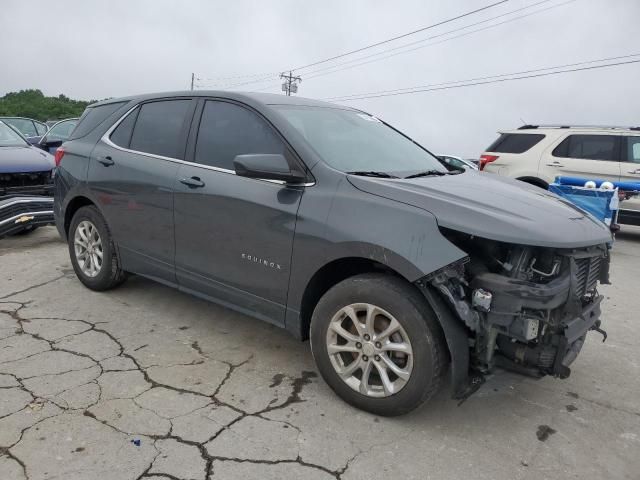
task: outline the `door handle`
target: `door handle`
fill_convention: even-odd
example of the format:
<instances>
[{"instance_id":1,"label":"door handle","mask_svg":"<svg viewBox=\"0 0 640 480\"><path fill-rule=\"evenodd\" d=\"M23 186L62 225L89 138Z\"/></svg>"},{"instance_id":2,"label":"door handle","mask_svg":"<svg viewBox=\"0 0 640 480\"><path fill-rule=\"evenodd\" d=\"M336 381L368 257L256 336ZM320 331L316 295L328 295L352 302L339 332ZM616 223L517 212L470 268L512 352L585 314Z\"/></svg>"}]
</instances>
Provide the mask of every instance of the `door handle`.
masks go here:
<instances>
[{"instance_id":1,"label":"door handle","mask_svg":"<svg viewBox=\"0 0 640 480\"><path fill-rule=\"evenodd\" d=\"M560 162L555 162L551 163L547 163L546 165L548 166L559 167L561 168L565 166L564 165L559 163Z\"/></svg>"},{"instance_id":2,"label":"door handle","mask_svg":"<svg viewBox=\"0 0 640 480\"><path fill-rule=\"evenodd\" d=\"M114 162L110 156L104 156L106 157L101 157L97 159L98 162L107 167L110 166L114 165L115 162Z\"/></svg>"},{"instance_id":3,"label":"door handle","mask_svg":"<svg viewBox=\"0 0 640 480\"><path fill-rule=\"evenodd\" d=\"M637 170L628 171L628 173L633 174L640 174L640 169L635 169Z\"/></svg>"},{"instance_id":4,"label":"door handle","mask_svg":"<svg viewBox=\"0 0 640 480\"><path fill-rule=\"evenodd\" d=\"M205 186L205 183L198 177L193 177L180 179L180 182L185 185L191 188L200 188Z\"/></svg>"}]
</instances>

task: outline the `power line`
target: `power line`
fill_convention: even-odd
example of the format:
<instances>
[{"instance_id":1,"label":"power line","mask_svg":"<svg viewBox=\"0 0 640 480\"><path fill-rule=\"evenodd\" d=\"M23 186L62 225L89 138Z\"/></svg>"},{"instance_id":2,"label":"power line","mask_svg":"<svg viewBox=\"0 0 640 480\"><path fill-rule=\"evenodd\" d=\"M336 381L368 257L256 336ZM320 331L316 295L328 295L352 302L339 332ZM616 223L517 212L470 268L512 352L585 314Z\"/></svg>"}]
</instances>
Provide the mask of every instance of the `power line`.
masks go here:
<instances>
[{"instance_id":1,"label":"power line","mask_svg":"<svg viewBox=\"0 0 640 480\"><path fill-rule=\"evenodd\" d=\"M443 39L442 41L420 46L412 49L400 51L396 53L364 62L352 64L373 57L377 57L386 53L395 51L444 36L519 12L549 2L553 0L542 0L535 3L477 22L460 27L435 35L382 51L318 69L307 73L306 79L310 79L330 74L393 57L394 56L446 42L457 38L475 33L492 28L555 8L577 1L578 0L571 0L542 9L522 15L479 29L459 35ZM275 77L274 75L231 85L227 88L233 88L246 85L258 83L262 83ZM264 87L253 90L256 91L261 91L270 89L279 86L279 83L272 83ZM349 65L344 68L337 68L345 65Z\"/></svg>"},{"instance_id":2,"label":"power line","mask_svg":"<svg viewBox=\"0 0 640 480\"><path fill-rule=\"evenodd\" d=\"M250 74L239 75L229 76L205 77L198 78L198 80L207 81L231 80L245 79L250 78L263 77L276 75L280 72L262 72L264 73Z\"/></svg>"},{"instance_id":3,"label":"power line","mask_svg":"<svg viewBox=\"0 0 640 480\"><path fill-rule=\"evenodd\" d=\"M454 81L450 81L446 82L394 89L338 96L324 98L323 100L336 101L348 100L352 97L359 97L365 95L376 95L386 93L392 93L418 89L449 85L453 85L459 83L466 83L512 76L565 68L596 63L606 62L630 58L640 56L640 53L604 58L573 63L533 69L509 73L486 76Z\"/></svg>"},{"instance_id":4,"label":"power line","mask_svg":"<svg viewBox=\"0 0 640 480\"><path fill-rule=\"evenodd\" d=\"M356 53L385 44L427 30L437 27L474 14L494 7L498 5L506 3L511 0L501 0L494 3L466 13L415 30L372 44L318 61L291 69L290 70L298 71L309 67L324 63Z\"/></svg>"},{"instance_id":5,"label":"power line","mask_svg":"<svg viewBox=\"0 0 640 480\"><path fill-rule=\"evenodd\" d=\"M312 76L305 76L306 80L330 74L371 63L384 60L400 54L407 53L426 47L435 45L492 28L574 2L575 0L570 0L522 15L482 28L444 39L438 42L434 42L411 49L405 49L408 47L479 25L509 15L547 3L553 0L541 0L535 3L486 19L419 40L378 52L308 72ZM298 70L323 63L368 49L436 27L510 1L503 0L446 20L370 45L323 60L306 65L292 70ZM235 77L254 78L244 82L222 85L222 88L232 88L264 82L277 78L277 73L261 74L241 76ZM254 91L261 91L270 89L280 85L279 83L272 83ZM360 61L373 57L378 57L389 52L397 52L364 62ZM221 85L196 85L200 88L209 88ZM218 77L222 78L234 78L232 77Z\"/></svg>"},{"instance_id":6,"label":"power line","mask_svg":"<svg viewBox=\"0 0 640 480\"><path fill-rule=\"evenodd\" d=\"M237 83L230 85L227 86L227 88L233 88L241 86L248 85L256 83L261 83L267 80L272 80L270 79L278 78L279 73L275 73L275 74L269 76L254 80L247 81L245 82Z\"/></svg>"},{"instance_id":7,"label":"power line","mask_svg":"<svg viewBox=\"0 0 640 480\"><path fill-rule=\"evenodd\" d=\"M405 53L409 53L424 48L440 44L459 38L483 31L508 23L572 3L578 0L570 0L538 10L502 21L494 24L457 35L435 42L430 43L406 50L402 50L392 54L359 63L353 64L355 62L405 48L416 44L421 43L471 27L526 9L548 2L549 0L544 0L535 4L515 10L478 22L445 32L437 35L413 42L381 52L338 64L311 72L304 79L310 79L339 72L345 70L387 59ZM319 73L313 76L313 73L326 71L326 73ZM347 65L343 68L337 68L343 65Z\"/></svg>"},{"instance_id":8,"label":"power line","mask_svg":"<svg viewBox=\"0 0 640 480\"><path fill-rule=\"evenodd\" d=\"M385 50L360 57L340 63L317 69L305 74L310 75L342 66L347 65L370 58L379 56L389 52L397 51L418 44L457 32L475 26L525 10L553 0L541 0L536 3L492 17L438 34L434 35ZM545 10L540 10L529 14L538 13ZM417 50L413 49L406 52ZM518 19L524 17L515 17ZM494 26L501 25L499 23ZM481 30L477 30L472 33ZM452 39L458 37L452 37ZM399 53L405 53L404 51ZM451 39L446 39L446 41Z\"/></svg>"},{"instance_id":9,"label":"power line","mask_svg":"<svg viewBox=\"0 0 640 480\"><path fill-rule=\"evenodd\" d=\"M590 66L564 70L542 73L490 80L473 82L456 85L452 84L438 87L413 89L409 91L402 91L389 93L371 94L363 94L360 96L353 95L353 98L338 99L333 101L344 102L358 100L402 95L452 89L481 85L533 78L555 75L580 71L592 70L630 64L640 63L640 59L632 60L601 65ZM639 56L639 53L633 56ZM461 83L459 82L450 82L453 83Z\"/></svg>"}]
</instances>

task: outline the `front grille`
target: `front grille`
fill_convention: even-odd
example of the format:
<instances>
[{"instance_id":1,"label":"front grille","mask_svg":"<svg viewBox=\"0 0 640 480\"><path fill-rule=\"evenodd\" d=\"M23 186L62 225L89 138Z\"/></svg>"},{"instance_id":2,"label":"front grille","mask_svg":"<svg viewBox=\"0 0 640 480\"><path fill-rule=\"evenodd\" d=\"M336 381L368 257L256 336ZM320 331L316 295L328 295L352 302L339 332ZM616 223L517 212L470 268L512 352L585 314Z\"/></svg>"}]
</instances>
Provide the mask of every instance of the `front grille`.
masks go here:
<instances>
[{"instance_id":1,"label":"front grille","mask_svg":"<svg viewBox=\"0 0 640 480\"><path fill-rule=\"evenodd\" d=\"M44 171L42 172L7 173L0 173L0 188L2 188L32 186L38 186L50 184L52 182L51 171Z\"/></svg>"},{"instance_id":2,"label":"front grille","mask_svg":"<svg viewBox=\"0 0 640 480\"><path fill-rule=\"evenodd\" d=\"M603 260L602 256L591 256L593 257L574 258L576 266L576 293L580 298L595 290L600 274L601 265Z\"/></svg>"},{"instance_id":3,"label":"front grille","mask_svg":"<svg viewBox=\"0 0 640 480\"><path fill-rule=\"evenodd\" d=\"M4 173L0 173L0 197L6 195L50 195L53 188L53 181L51 171L45 171L43 172Z\"/></svg>"}]
</instances>

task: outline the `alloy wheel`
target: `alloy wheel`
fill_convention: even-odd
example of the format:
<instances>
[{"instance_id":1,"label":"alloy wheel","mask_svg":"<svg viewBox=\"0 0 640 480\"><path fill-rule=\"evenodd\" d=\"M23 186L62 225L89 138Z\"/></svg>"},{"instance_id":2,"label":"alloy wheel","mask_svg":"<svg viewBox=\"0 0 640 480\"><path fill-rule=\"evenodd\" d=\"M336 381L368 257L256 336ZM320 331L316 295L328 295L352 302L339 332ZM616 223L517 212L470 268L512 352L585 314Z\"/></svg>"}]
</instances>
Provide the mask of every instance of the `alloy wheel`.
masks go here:
<instances>
[{"instance_id":1,"label":"alloy wheel","mask_svg":"<svg viewBox=\"0 0 640 480\"><path fill-rule=\"evenodd\" d=\"M413 366L413 352L408 335L398 320L392 315L378 306L367 303L356 303L341 308L330 321L326 336L326 347L332 365L339 377L354 390L370 397L388 397L400 391L410 379Z\"/></svg>"},{"instance_id":2,"label":"alloy wheel","mask_svg":"<svg viewBox=\"0 0 640 480\"><path fill-rule=\"evenodd\" d=\"M98 275L102 268L104 251L103 251L102 240L97 229L93 223L87 220L82 220L76 228L74 238L74 249L77 262L80 269L84 275L92 278Z\"/></svg>"}]
</instances>

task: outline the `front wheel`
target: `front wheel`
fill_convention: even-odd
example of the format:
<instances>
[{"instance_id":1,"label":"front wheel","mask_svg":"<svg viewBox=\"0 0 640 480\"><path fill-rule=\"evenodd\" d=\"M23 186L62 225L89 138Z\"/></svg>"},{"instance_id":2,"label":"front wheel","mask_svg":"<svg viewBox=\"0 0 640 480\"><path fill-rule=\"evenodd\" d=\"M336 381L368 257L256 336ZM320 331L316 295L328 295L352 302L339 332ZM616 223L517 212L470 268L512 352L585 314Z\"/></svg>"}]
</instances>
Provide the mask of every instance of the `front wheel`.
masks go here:
<instances>
[{"instance_id":1,"label":"front wheel","mask_svg":"<svg viewBox=\"0 0 640 480\"><path fill-rule=\"evenodd\" d=\"M122 270L115 246L106 222L95 206L86 206L81 208L74 214L70 227L68 237L68 244L72 265L77 276L84 285L93 290L100 291L110 289L122 283L126 277L126 273Z\"/></svg>"},{"instance_id":2,"label":"front wheel","mask_svg":"<svg viewBox=\"0 0 640 480\"><path fill-rule=\"evenodd\" d=\"M446 349L441 330L430 307L420 293L404 280L389 275L365 274L347 279L332 287L320 300L313 313L310 336L313 355L323 378L338 395L352 405L378 415L393 416L409 412L430 398L438 390L446 361Z\"/></svg>"}]
</instances>

